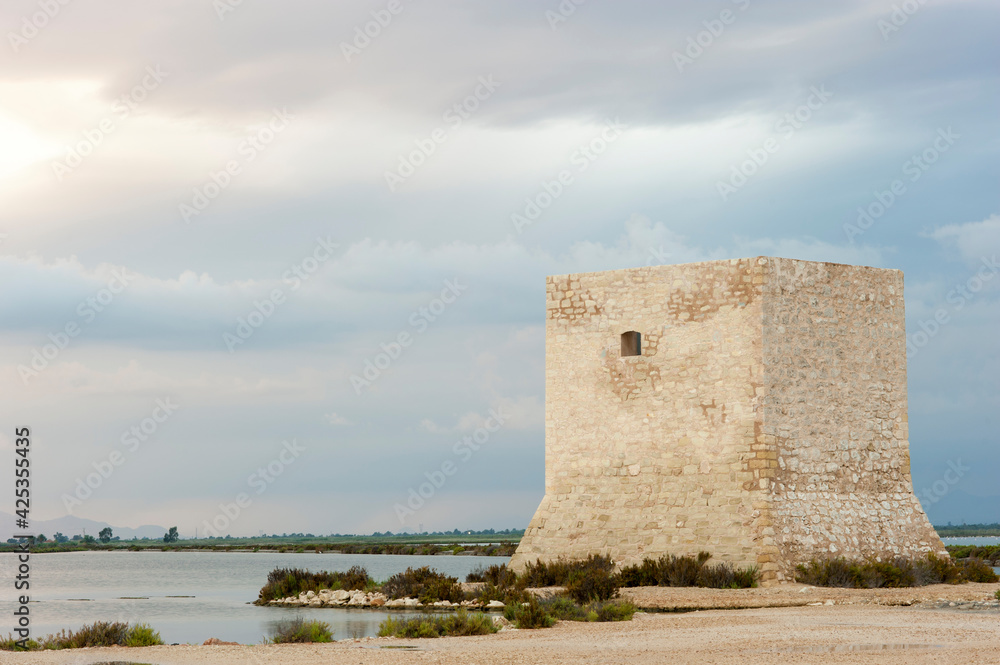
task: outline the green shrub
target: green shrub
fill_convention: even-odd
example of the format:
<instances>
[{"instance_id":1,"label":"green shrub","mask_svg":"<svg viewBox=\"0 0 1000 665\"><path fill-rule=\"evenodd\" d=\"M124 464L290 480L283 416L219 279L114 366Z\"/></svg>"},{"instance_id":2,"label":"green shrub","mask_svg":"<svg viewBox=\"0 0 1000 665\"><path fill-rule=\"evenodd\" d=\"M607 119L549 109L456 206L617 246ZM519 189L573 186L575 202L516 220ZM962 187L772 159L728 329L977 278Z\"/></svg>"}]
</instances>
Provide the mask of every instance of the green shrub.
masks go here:
<instances>
[{"instance_id":1,"label":"green shrub","mask_svg":"<svg viewBox=\"0 0 1000 665\"><path fill-rule=\"evenodd\" d=\"M597 602L582 606L574 602L568 597L563 596L541 603L542 609L550 616L559 620L597 622L621 621L630 620L636 611L635 605L629 601L619 600L604 602Z\"/></svg>"},{"instance_id":2,"label":"green shrub","mask_svg":"<svg viewBox=\"0 0 1000 665\"><path fill-rule=\"evenodd\" d=\"M18 639L11 634L10 634L5 638L0 638L0 650L7 651L20 651L24 650L31 651L37 650L41 648L41 644L34 640L25 640L25 649L18 645Z\"/></svg>"},{"instance_id":3,"label":"green shrub","mask_svg":"<svg viewBox=\"0 0 1000 665\"><path fill-rule=\"evenodd\" d=\"M614 564L609 556L595 555L590 555L587 559L572 561L562 558L548 562L538 561L526 564L525 571L520 575L521 582L524 586L531 587L566 586L572 573L587 573L591 571L601 571L611 574L614 570Z\"/></svg>"},{"instance_id":4,"label":"green shrub","mask_svg":"<svg viewBox=\"0 0 1000 665\"><path fill-rule=\"evenodd\" d=\"M447 600L454 602L462 601L464 595L455 577L446 576L425 566L417 569L409 568L404 572L392 576L382 587L382 592L391 599L407 597L417 598L423 603Z\"/></svg>"},{"instance_id":5,"label":"green shrub","mask_svg":"<svg viewBox=\"0 0 1000 665\"><path fill-rule=\"evenodd\" d=\"M312 591L317 592L322 589L367 590L375 585L365 569L359 566L355 566L344 572L320 572L314 573L300 569L275 569L268 574L267 582L259 593L257 604L265 604L270 601L298 595L302 592Z\"/></svg>"},{"instance_id":6,"label":"green shrub","mask_svg":"<svg viewBox=\"0 0 1000 665\"><path fill-rule=\"evenodd\" d=\"M523 629L549 628L555 624L556 618L550 615L533 595L527 603L510 605L505 608L504 615L509 621L513 622L516 628Z\"/></svg>"},{"instance_id":7,"label":"green shrub","mask_svg":"<svg viewBox=\"0 0 1000 665\"><path fill-rule=\"evenodd\" d=\"M527 602L530 596L526 590L514 586L500 587L487 583L476 598L476 602L482 605L487 605L490 601L497 600L507 605L518 603Z\"/></svg>"},{"instance_id":8,"label":"green shrub","mask_svg":"<svg viewBox=\"0 0 1000 665\"><path fill-rule=\"evenodd\" d=\"M711 566L708 562L712 556L706 552L701 552L697 557L669 555L655 559L644 559L641 564L623 567L618 575L620 587L649 586L671 586L686 587L697 586L715 588L747 588L756 587L760 578L760 570L755 566L737 569L727 562Z\"/></svg>"},{"instance_id":9,"label":"green shrub","mask_svg":"<svg viewBox=\"0 0 1000 665\"><path fill-rule=\"evenodd\" d=\"M618 594L619 584L617 576L602 568L593 567L585 570L575 570L571 572L566 583L566 593L576 602L582 604L597 601L609 600Z\"/></svg>"},{"instance_id":10,"label":"green shrub","mask_svg":"<svg viewBox=\"0 0 1000 665\"><path fill-rule=\"evenodd\" d=\"M828 587L855 587L855 582L850 565L843 557L825 560L812 560L806 564L797 565L796 581L815 586Z\"/></svg>"},{"instance_id":11,"label":"green shrub","mask_svg":"<svg viewBox=\"0 0 1000 665\"><path fill-rule=\"evenodd\" d=\"M756 566L749 566L751 567L741 568L735 571L734 583L735 587L740 589L757 587L761 577L760 569Z\"/></svg>"},{"instance_id":12,"label":"green shrub","mask_svg":"<svg viewBox=\"0 0 1000 665\"><path fill-rule=\"evenodd\" d=\"M995 597L999 602L1000 600L1000 590L999 590L995 592Z\"/></svg>"},{"instance_id":13,"label":"green shrub","mask_svg":"<svg viewBox=\"0 0 1000 665\"><path fill-rule=\"evenodd\" d=\"M466 576L466 582L484 582L499 587L509 587L518 586L519 579L517 574L511 570L506 565L498 564L487 568L479 567L475 569Z\"/></svg>"},{"instance_id":14,"label":"green shrub","mask_svg":"<svg viewBox=\"0 0 1000 665\"><path fill-rule=\"evenodd\" d=\"M797 566L796 581L817 586L859 588L903 587L922 586L932 584L959 584L971 581L986 582L1000 581L996 574L986 563L979 559L967 559L956 563L950 557L943 558L931 553L926 558L913 560L898 557L891 561L849 561L843 558L811 561Z\"/></svg>"},{"instance_id":15,"label":"green shrub","mask_svg":"<svg viewBox=\"0 0 1000 665\"><path fill-rule=\"evenodd\" d=\"M64 630L36 641L32 640L27 643L28 650L47 649L63 649L93 647L126 646L151 646L163 644L159 634L146 624L131 625L124 622L97 622L84 626L75 632ZM0 640L0 649L5 650L19 649L16 645L16 641L9 635L8 639Z\"/></svg>"},{"instance_id":16,"label":"green shrub","mask_svg":"<svg viewBox=\"0 0 1000 665\"><path fill-rule=\"evenodd\" d=\"M929 584L939 583L954 584L958 584L962 582L961 574L959 569L950 556L942 558L932 553L927 555L926 559L927 563L922 578Z\"/></svg>"},{"instance_id":17,"label":"green shrub","mask_svg":"<svg viewBox=\"0 0 1000 665\"><path fill-rule=\"evenodd\" d=\"M58 648L73 648L96 647L118 645L124 645L129 634L129 625L125 622L97 622L93 624L84 626L74 633L63 633L64 637L57 640Z\"/></svg>"},{"instance_id":18,"label":"green shrub","mask_svg":"<svg viewBox=\"0 0 1000 665\"><path fill-rule=\"evenodd\" d=\"M546 613L558 620L581 621L587 621L587 611L582 607L567 596L558 596L541 604Z\"/></svg>"},{"instance_id":19,"label":"green shrub","mask_svg":"<svg viewBox=\"0 0 1000 665\"><path fill-rule=\"evenodd\" d=\"M716 565L706 565L701 567L697 575L697 586L701 587L716 588L734 588L736 575L734 567L729 562Z\"/></svg>"},{"instance_id":20,"label":"green shrub","mask_svg":"<svg viewBox=\"0 0 1000 665\"><path fill-rule=\"evenodd\" d=\"M601 622L622 621L631 620L637 609L635 605L629 601L613 601L609 602L594 604L587 608L588 612L596 614L596 617L588 620Z\"/></svg>"},{"instance_id":21,"label":"green shrub","mask_svg":"<svg viewBox=\"0 0 1000 665\"><path fill-rule=\"evenodd\" d=\"M642 564L623 567L619 573L620 586L624 587L657 586L661 584L661 579L665 579L662 573L662 567L661 563L664 559L647 559L642 560Z\"/></svg>"},{"instance_id":22,"label":"green shrub","mask_svg":"<svg viewBox=\"0 0 1000 665\"><path fill-rule=\"evenodd\" d=\"M671 555L664 566L664 570L669 586L678 587L689 587L697 585L698 576L702 568L711 557L709 553L701 552L696 559L689 556L678 557Z\"/></svg>"},{"instance_id":23,"label":"green shrub","mask_svg":"<svg viewBox=\"0 0 1000 665\"><path fill-rule=\"evenodd\" d=\"M698 573L697 585L701 587L725 589L739 589L756 587L760 578L759 569L755 566L737 569L731 564L727 562L714 565L704 565Z\"/></svg>"},{"instance_id":24,"label":"green shrub","mask_svg":"<svg viewBox=\"0 0 1000 665\"><path fill-rule=\"evenodd\" d=\"M1000 581L1000 579L992 567L982 560L977 558L969 558L961 562L960 566L964 577L968 582L993 583Z\"/></svg>"},{"instance_id":25,"label":"green shrub","mask_svg":"<svg viewBox=\"0 0 1000 665\"><path fill-rule=\"evenodd\" d=\"M162 645L163 642L158 631L155 631L152 627L147 624L137 624L129 629L125 639L125 646L132 647L140 647Z\"/></svg>"},{"instance_id":26,"label":"green shrub","mask_svg":"<svg viewBox=\"0 0 1000 665\"><path fill-rule=\"evenodd\" d=\"M332 635L329 624L315 620L307 621L300 617L294 619L279 621L274 627L269 641L276 644L283 643L323 643L332 641Z\"/></svg>"},{"instance_id":27,"label":"green shrub","mask_svg":"<svg viewBox=\"0 0 1000 665\"><path fill-rule=\"evenodd\" d=\"M408 619L389 617L380 625L378 636L387 636L409 638L431 638L445 636L458 636L481 635L495 633L498 629L488 615L481 613L469 614L463 608L453 614L441 616L427 616Z\"/></svg>"},{"instance_id":28,"label":"green shrub","mask_svg":"<svg viewBox=\"0 0 1000 665\"><path fill-rule=\"evenodd\" d=\"M996 566L1000 565L1000 545L988 545L984 546L968 545L962 546L946 546L952 558L956 560L968 558L977 558L989 562L992 566Z\"/></svg>"}]
</instances>

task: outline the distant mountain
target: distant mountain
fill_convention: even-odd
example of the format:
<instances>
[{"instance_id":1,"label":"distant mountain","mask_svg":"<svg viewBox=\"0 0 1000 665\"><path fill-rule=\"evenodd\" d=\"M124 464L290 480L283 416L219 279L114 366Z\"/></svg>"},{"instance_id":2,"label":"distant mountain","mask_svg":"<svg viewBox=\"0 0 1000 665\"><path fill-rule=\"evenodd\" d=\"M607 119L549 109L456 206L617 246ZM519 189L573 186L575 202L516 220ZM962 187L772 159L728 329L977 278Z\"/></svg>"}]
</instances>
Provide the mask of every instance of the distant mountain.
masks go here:
<instances>
[{"instance_id":1,"label":"distant mountain","mask_svg":"<svg viewBox=\"0 0 1000 665\"><path fill-rule=\"evenodd\" d=\"M112 527L113 535L125 540L146 537L160 539L169 530L161 526L146 525L135 528L113 526L104 522L100 522L68 515L50 520L31 520L29 532L33 534L43 534L51 539L56 532L60 532L68 537L85 533L96 537L101 530L106 527ZM16 530L16 516L0 511L0 542L4 542L13 536Z\"/></svg>"},{"instance_id":2,"label":"distant mountain","mask_svg":"<svg viewBox=\"0 0 1000 665\"><path fill-rule=\"evenodd\" d=\"M949 523L956 525L967 524L990 524L1000 522L1000 496L989 496L983 497L971 495L959 489L953 489L935 503L922 499L921 503L933 525L943 526Z\"/></svg>"}]
</instances>

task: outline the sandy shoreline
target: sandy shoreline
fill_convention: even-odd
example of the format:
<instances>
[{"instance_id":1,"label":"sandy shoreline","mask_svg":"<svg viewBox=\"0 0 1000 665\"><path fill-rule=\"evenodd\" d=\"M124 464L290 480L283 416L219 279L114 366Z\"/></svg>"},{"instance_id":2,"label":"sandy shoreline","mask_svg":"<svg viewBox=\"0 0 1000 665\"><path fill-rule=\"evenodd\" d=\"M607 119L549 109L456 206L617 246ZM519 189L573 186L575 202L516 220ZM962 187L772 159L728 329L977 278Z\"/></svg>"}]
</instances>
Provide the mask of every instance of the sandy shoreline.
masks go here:
<instances>
[{"instance_id":1,"label":"sandy shoreline","mask_svg":"<svg viewBox=\"0 0 1000 665\"><path fill-rule=\"evenodd\" d=\"M891 590L802 589L802 584L743 591L645 588L626 591L658 603L665 609L685 607L689 611L640 613L630 622L595 624L561 622L549 630L509 630L491 636L418 640L374 639L319 645L189 646L68 650L59 652L0 653L0 664L86 664L104 661L122 661L172 665L318 664L322 663L385 664L395 663L486 664L545 664L626 663L636 665L671 663L825 663L833 660L844 663L928 662L1000 663L1000 610L966 612L928 608L941 600L992 600L998 584L982 584ZM797 606L734 610L691 610L694 604L717 604L722 598L735 607L750 602L793 603Z\"/></svg>"}]
</instances>

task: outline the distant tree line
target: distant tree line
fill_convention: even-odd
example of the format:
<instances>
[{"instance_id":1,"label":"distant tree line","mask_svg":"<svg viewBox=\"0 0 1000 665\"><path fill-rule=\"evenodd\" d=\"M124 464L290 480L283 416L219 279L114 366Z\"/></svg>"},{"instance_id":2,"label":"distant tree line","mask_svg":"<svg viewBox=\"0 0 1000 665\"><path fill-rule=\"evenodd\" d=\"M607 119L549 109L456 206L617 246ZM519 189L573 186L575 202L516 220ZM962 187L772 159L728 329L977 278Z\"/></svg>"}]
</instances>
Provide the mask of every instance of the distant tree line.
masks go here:
<instances>
[{"instance_id":1,"label":"distant tree line","mask_svg":"<svg viewBox=\"0 0 1000 665\"><path fill-rule=\"evenodd\" d=\"M362 534L332 533L327 536L310 533L288 533L243 537L223 536L202 538L208 540L240 540L312 538L356 538L379 537L412 537L416 536L437 537L462 536L495 536L499 539L506 537L522 537L524 529L505 529L465 530L455 529L451 531L412 532L408 531L396 533L390 531L382 532L375 531L369 536ZM57 531L50 541L43 533L31 538L32 543L41 543L52 542L58 544L70 542L74 543L95 544L98 540L103 544L122 541L120 537L114 536L112 527L105 527L99 532L97 537L79 534L68 537ZM163 543L175 543L180 539L178 527L172 525L162 538ZM149 537L132 537L129 542L150 541ZM9 538L6 543L16 544L21 540L17 538Z\"/></svg>"},{"instance_id":2,"label":"distant tree line","mask_svg":"<svg viewBox=\"0 0 1000 665\"><path fill-rule=\"evenodd\" d=\"M950 523L945 526L934 526L940 536L945 537L963 537L986 536L1000 536L1000 523L986 524L971 524L953 525Z\"/></svg>"}]
</instances>

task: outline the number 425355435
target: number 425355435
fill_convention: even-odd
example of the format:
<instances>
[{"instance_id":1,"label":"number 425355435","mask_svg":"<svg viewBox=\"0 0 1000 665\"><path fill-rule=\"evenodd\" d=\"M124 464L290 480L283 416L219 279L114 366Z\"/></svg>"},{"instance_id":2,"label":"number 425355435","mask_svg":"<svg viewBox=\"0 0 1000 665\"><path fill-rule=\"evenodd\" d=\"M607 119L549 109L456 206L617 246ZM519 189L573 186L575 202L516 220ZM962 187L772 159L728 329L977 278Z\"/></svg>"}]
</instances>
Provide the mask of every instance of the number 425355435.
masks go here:
<instances>
[{"instance_id":1,"label":"number 425355435","mask_svg":"<svg viewBox=\"0 0 1000 665\"><path fill-rule=\"evenodd\" d=\"M30 462L28 455L30 444L30 430L26 428L15 429L16 439L16 488L15 493L16 497L15 510L18 517L22 519L27 519L29 506L29 492Z\"/></svg>"}]
</instances>

